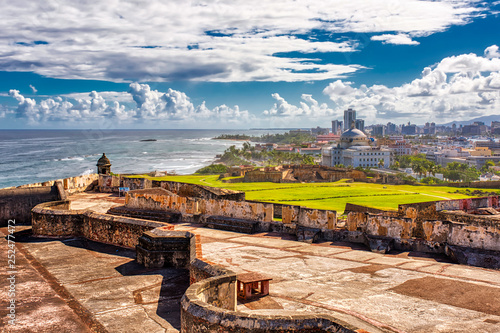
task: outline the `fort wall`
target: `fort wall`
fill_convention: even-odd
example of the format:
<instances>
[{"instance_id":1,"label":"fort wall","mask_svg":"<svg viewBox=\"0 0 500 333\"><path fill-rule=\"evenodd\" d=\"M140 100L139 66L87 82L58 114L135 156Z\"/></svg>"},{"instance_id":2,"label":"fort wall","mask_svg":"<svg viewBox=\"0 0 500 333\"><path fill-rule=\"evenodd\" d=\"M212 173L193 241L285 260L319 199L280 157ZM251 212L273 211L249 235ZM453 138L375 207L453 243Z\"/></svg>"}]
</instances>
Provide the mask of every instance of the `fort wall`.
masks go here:
<instances>
[{"instance_id":1,"label":"fort wall","mask_svg":"<svg viewBox=\"0 0 500 333\"><path fill-rule=\"evenodd\" d=\"M60 200L61 196L57 187L52 185L48 186L27 187L19 188L0 189L0 226L2 227L7 226L8 220L15 220L17 225L29 225L31 218L30 212L32 208L41 203Z\"/></svg>"},{"instance_id":2,"label":"fort wall","mask_svg":"<svg viewBox=\"0 0 500 333\"><path fill-rule=\"evenodd\" d=\"M180 196L185 197L196 197L204 199L221 199L239 201L245 201L245 193L243 192L228 190L227 189L213 188L206 186L185 183L170 181L152 181L152 187L154 188L158 187L169 191Z\"/></svg>"},{"instance_id":3,"label":"fort wall","mask_svg":"<svg viewBox=\"0 0 500 333\"><path fill-rule=\"evenodd\" d=\"M149 221L140 219L121 217L98 213L86 210L70 210L67 201L59 201L57 202L43 203L32 209L32 230L34 235L63 237L74 236L80 236L95 241L127 247L135 247L140 236L146 231L161 227L174 228L166 223Z\"/></svg>"},{"instance_id":4,"label":"fort wall","mask_svg":"<svg viewBox=\"0 0 500 333\"><path fill-rule=\"evenodd\" d=\"M131 191L127 193L126 200L126 207L130 208L152 210L170 210L178 212L182 214L201 214L207 216L225 216L239 219L243 219L267 222L273 221L273 208L272 204L259 203L242 201L207 199L184 197L178 196L168 191L155 188L150 191Z\"/></svg>"},{"instance_id":5,"label":"fort wall","mask_svg":"<svg viewBox=\"0 0 500 333\"><path fill-rule=\"evenodd\" d=\"M67 194L73 194L93 189L97 182L98 174L91 174L40 183L36 183L24 185L17 187L12 187L4 189L0 189L0 227L7 225L8 220L16 220L16 225L29 225L31 221L31 209L41 203L65 199Z\"/></svg>"}]
</instances>

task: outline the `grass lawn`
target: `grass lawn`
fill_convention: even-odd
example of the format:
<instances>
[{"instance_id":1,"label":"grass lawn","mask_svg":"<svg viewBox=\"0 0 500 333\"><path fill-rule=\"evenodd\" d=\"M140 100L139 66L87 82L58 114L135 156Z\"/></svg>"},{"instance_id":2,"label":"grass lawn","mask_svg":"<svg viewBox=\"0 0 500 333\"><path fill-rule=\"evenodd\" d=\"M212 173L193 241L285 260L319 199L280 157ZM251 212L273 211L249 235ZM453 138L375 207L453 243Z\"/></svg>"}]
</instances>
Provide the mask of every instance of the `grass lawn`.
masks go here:
<instances>
[{"instance_id":1,"label":"grass lawn","mask_svg":"<svg viewBox=\"0 0 500 333\"><path fill-rule=\"evenodd\" d=\"M451 187L398 185L355 183L348 183L341 181L330 183L271 183L267 182L249 183L224 183L218 180L219 175L187 175L185 176L170 176L150 178L156 180L163 180L183 182L242 191L246 192L246 199L251 200L306 206L311 208L335 210L342 214L346 203L350 203L389 210L395 210L401 204L450 199L470 198L470 196L458 193L454 193L458 188ZM495 191L491 189L487 190L482 191ZM470 188L471 192L476 189Z\"/></svg>"}]
</instances>

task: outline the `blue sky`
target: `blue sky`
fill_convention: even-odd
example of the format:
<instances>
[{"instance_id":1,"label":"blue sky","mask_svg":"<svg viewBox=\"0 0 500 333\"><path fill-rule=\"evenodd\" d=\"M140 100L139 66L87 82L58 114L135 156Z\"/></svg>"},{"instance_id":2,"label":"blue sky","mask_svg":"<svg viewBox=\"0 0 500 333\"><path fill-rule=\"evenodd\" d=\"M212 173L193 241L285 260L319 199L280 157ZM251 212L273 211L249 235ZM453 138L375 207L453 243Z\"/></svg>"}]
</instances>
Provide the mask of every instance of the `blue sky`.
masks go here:
<instances>
[{"instance_id":1,"label":"blue sky","mask_svg":"<svg viewBox=\"0 0 500 333\"><path fill-rule=\"evenodd\" d=\"M500 113L500 1L343 0L318 2L310 0L284 1L179 1L138 3L123 1L73 3L63 1L43 3L20 0L5 7L0 14L0 128L227 128L328 126L331 119L340 119L344 109L352 106L368 124L393 122L397 123L434 121L440 123Z\"/></svg>"}]
</instances>

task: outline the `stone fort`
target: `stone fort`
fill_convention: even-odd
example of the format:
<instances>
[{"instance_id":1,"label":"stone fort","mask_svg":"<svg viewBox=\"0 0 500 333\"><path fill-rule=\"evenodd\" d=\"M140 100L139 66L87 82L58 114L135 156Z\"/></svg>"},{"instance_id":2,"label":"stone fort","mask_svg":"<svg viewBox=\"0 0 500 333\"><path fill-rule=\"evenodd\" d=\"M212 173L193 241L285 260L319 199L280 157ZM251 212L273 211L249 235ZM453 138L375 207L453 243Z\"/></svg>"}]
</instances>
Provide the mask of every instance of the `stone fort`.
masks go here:
<instances>
[{"instance_id":1,"label":"stone fort","mask_svg":"<svg viewBox=\"0 0 500 333\"><path fill-rule=\"evenodd\" d=\"M135 250L137 262L147 268L158 267L173 267L185 270L189 276L189 286L183 294L180 304L180 332L273 332L278 331L301 332L366 332L359 323L328 315L297 312L284 315L248 314L237 309L237 273L203 257L199 235L194 232L177 230L174 226L181 224L245 234L273 233L287 235L301 243L308 244L324 241L357 244L377 254L386 254L393 250L443 255L459 264L498 270L500 266L500 206L498 196L399 205L398 211L386 211L350 204L345 208L346 218L340 218L336 211L245 200L245 193L171 181L152 181L148 179L110 175L108 161L104 154L98 165L100 173L0 190L0 220L3 226L12 218L31 225L33 235L41 237L76 237ZM81 210L72 208L71 196L80 193L117 193L120 187L130 188L122 205L114 205L103 213L88 209Z\"/></svg>"}]
</instances>

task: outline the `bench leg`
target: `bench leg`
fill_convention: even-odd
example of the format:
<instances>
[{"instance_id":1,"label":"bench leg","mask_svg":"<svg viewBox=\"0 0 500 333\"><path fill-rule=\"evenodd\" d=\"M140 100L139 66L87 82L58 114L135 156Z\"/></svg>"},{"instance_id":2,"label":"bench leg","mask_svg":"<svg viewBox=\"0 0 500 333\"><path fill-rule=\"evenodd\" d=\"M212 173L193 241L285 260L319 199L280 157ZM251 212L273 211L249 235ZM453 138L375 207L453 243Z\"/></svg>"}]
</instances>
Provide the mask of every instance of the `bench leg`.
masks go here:
<instances>
[{"instance_id":1,"label":"bench leg","mask_svg":"<svg viewBox=\"0 0 500 333\"><path fill-rule=\"evenodd\" d=\"M269 293L269 281L261 281L261 291L262 295L268 295Z\"/></svg>"},{"instance_id":2,"label":"bench leg","mask_svg":"<svg viewBox=\"0 0 500 333\"><path fill-rule=\"evenodd\" d=\"M246 299L251 297L252 293L252 283L247 283L249 284L244 284L244 290L245 288L244 294L244 298Z\"/></svg>"}]
</instances>

